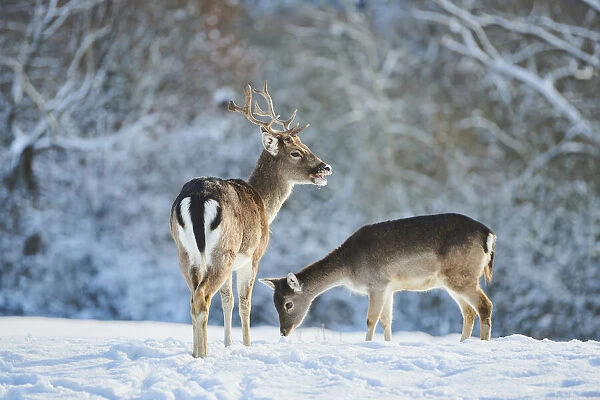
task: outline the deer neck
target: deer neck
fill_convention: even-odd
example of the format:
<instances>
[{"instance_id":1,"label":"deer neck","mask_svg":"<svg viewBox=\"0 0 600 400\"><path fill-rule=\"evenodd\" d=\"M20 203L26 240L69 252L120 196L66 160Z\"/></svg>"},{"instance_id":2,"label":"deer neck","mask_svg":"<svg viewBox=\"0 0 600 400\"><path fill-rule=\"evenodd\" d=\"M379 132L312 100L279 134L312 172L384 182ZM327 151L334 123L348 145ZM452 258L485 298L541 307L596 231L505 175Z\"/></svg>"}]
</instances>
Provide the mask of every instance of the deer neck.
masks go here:
<instances>
[{"instance_id":1,"label":"deer neck","mask_svg":"<svg viewBox=\"0 0 600 400\"><path fill-rule=\"evenodd\" d=\"M262 199L265 207L269 222L271 223L279 211L281 207L291 193L293 185L283 177L278 168L277 161L267 151L263 151L248 181L249 184L258 192Z\"/></svg>"},{"instance_id":2,"label":"deer neck","mask_svg":"<svg viewBox=\"0 0 600 400\"><path fill-rule=\"evenodd\" d=\"M336 250L320 260L304 268L296 274L300 283L302 284L302 290L311 296L313 299L322 293L334 287L343 285L347 280L346 268L343 263Z\"/></svg>"}]
</instances>

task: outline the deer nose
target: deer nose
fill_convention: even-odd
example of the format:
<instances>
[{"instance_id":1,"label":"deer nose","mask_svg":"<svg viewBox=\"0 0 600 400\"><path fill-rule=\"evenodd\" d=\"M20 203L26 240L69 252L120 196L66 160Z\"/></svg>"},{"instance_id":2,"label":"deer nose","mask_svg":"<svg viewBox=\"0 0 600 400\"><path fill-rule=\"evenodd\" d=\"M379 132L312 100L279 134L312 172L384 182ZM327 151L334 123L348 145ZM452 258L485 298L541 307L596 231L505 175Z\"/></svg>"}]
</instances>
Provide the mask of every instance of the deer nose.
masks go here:
<instances>
[{"instance_id":1,"label":"deer nose","mask_svg":"<svg viewBox=\"0 0 600 400\"><path fill-rule=\"evenodd\" d=\"M319 169L323 172L328 172L330 175L332 172L332 168L331 166L327 164L322 164Z\"/></svg>"},{"instance_id":2,"label":"deer nose","mask_svg":"<svg viewBox=\"0 0 600 400\"><path fill-rule=\"evenodd\" d=\"M286 336L287 329L286 331L286 329L282 329L280 330L281 336Z\"/></svg>"}]
</instances>

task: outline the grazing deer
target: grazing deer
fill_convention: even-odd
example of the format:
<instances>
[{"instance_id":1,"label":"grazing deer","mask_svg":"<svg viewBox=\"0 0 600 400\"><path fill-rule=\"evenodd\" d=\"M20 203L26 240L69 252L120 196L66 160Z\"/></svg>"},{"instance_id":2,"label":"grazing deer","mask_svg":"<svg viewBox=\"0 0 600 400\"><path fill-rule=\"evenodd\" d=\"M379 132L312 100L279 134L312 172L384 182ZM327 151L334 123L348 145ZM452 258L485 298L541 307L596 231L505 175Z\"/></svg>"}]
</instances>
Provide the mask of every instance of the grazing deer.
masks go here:
<instances>
[{"instance_id":1,"label":"grazing deer","mask_svg":"<svg viewBox=\"0 0 600 400\"><path fill-rule=\"evenodd\" d=\"M238 179L223 179L206 177L194 178L185 184L173 204L170 219L170 231L178 249L180 269L191 291L191 313L193 329L193 357L207 357L207 324L211 300L215 293L220 289L224 319L224 346L231 345L231 322L233 306L232 281L232 272L236 271L240 313L244 345L250 346L250 325L251 295L260 260L264 253L269 239L269 226L290 194L294 184L311 184L322 186L328 184L325 176L331 174L331 167L319 159L299 138L298 134L308 126L291 125L297 110L292 115L290 119L283 121L275 113L266 82L263 91L254 90L248 85L245 89L245 103L242 108L230 101L228 107L230 111L240 112L253 124L260 126L264 150L260 156L248 182ZM252 92L261 95L267 102L267 111L263 111L256 102L252 111ZM273 124L281 126L282 130L274 129ZM268 117L269 121L263 121L257 117Z\"/></svg>"},{"instance_id":2,"label":"grazing deer","mask_svg":"<svg viewBox=\"0 0 600 400\"><path fill-rule=\"evenodd\" d=\"M367 294L369 299L366 340L372 341L377 321L381 321L386 342L391 340L393 293L400 290L424 291L436 288L444 288L458 304L463 316L462 342L470 337L473 329L475 314L480 317L480 335L482 340L490 340L492 304L479 285L480 276L484 275L487 281L491 281L496 236L490 229L475 220L459 214L441 214L388 221L362 227L328 255L295 274L289 273L287 277L263 279L259 280L274 290L274 304L279 315L281 335L288 336L304 319L313 300L320 294L335 286L344 285L357 292Z\"/></svg>"}]
</instances>

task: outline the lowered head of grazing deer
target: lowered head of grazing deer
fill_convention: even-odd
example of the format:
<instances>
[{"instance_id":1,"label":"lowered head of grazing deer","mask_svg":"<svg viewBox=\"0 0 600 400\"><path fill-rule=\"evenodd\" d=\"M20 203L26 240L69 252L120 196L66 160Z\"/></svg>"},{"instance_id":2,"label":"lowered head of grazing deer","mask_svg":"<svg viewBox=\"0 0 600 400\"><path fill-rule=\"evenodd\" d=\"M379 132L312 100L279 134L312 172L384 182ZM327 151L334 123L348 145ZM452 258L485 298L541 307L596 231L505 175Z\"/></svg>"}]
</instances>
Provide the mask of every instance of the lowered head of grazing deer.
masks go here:
<instances>
[{"instance_id":1,"label":"lowered head of grazing deer","mask_svg":"<svg viewBox=\"0 0 600 400\"><path fill-rule=\"evenodd\" d=\"M436 288L444 288L460 307L463 317L463 328L461 341L471 337L475 316L479 315L481 330L480 335L483 340L490 340L492 304L481 288L479 283L481 276L491 282L493 260L496 237L490 229L477 221L459 214L441 214L402 219L364 226L348 238L344 243L322 259L306 267L295 274L289 273L286 277L261 279L261 282L274 289L274 303L279 316L281 335L287 336L302 323L314 298L333 287L344 285L356 292L369 295L366 340L372 340L376 323L380 320L384 330L385 340L391 340L391 329L394 292L399 290L424 291Z\"/></svg>"},{"instance_id":2,"label":"lowered head of grazing deer","mask_svg":"<svg viewBox=\"0 0 600 400\"><path fill-rule=\"evenodd\" d=\"M288 273L287 277L281 278L270 278L260 279L260 281L274 290L274 303L279 317L280 325L280 332L282 336L287 336L297 327L301 324L306 316L316 294L307 292L303 290L303 286L294 273Z\"/></svg>"},{"instance_id":3,"label":"lowered head of grazing deer","mask_svg":"<svg viewBox=\"0 0 600 400\"><path fill-rule=\"evenodd\" d=\"M266 100L268 107L266 113L255 103L252 111L252 88L248 85L245 89L246 102L243 108L229 102L229 110L240 112L251 122L260 126L264 149L248 181L207 177L195 178L186 183L172 205L170 224L171 234L177 246L180 269L191 292L191 312L193 328L193 357L203 357L207 356L207 324L211 300L218 290L221 294L224 319L225 346L231 345L231 322L233 306L232 273L236 271L243 344L250 345L250 321L251 295L260 260L266 249L269 239L269 225L289 195L294 184L313 184L322 186L327 183L326 176L331 173L331 167L316 156L299 140L298 133L308 126L291 125L296 113L288 120L283 121L275 114L266 83L263 91L253 90ZM282 130L273 129L274 124L282 126ZM267 122L258 117L269 117Z\"/></svg>"}]
</instances>

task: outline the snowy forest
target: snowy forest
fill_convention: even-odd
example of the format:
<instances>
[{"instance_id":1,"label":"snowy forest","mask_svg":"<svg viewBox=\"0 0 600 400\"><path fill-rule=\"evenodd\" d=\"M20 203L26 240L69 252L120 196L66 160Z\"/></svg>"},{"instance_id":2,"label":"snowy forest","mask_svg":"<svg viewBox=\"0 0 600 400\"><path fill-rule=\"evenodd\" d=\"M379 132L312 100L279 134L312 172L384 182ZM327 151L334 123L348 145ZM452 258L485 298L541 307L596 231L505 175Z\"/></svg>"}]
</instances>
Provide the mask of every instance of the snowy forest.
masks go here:
<instances>
[{"instance_id":1,"label":"snowy forest","mask_svg":"<svg viewBox=\"0 0 600 400\"><path fill-rule=\"evenodd\" d=\"M492 282L484 288L494 305L492 337L519 333L539 339L600 339L600 2L596 0L527 0L515 2L496 0L285 0L156 0L2 0L0 8L0 315L189 322L189 292L178 268L176 247L169 234L169 208L185 182L196 175L248 178L262 149L259 129L225 108L229 99L243 104L243 87L249 83L260 88L266 79L278 113L285 117L298 108L297 121L311 126L300 134L303 142L334 168L327 187L297 186L273 223L269 247L260 264L259 278L284 276L324 256L364 224L421 214L460 212L485 223L498 235ZM393 329L441 335L461 332L461 311L444 290L424 293L396 293ZM343 331L364 330L368 300L339 287L317 298L303 325ZM257 284L253 292L252 325L278 325L270 288ZM210 324L223 324L219 295L212 302Z\"/></svg>"}]
</instances>

